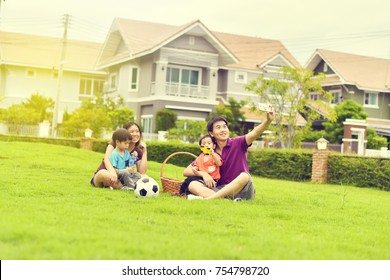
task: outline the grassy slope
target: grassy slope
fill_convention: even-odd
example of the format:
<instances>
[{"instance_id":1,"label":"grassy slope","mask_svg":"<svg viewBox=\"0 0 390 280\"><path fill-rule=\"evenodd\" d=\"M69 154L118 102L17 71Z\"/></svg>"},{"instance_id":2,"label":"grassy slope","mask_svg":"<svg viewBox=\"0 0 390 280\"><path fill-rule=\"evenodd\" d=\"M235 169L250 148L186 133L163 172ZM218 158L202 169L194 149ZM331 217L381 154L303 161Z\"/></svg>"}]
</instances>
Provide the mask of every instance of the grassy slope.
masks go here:
<instances>
[{"instance_id":1,"label":"grassy slope","mask_svg":"<svg viewBox=\"0 0 390 280\"><path fill-rule=\"evenodd\" d=\"M54 145L13 142L0 142L0 208L1 212L0 227L0 259L390 259L390 225L387 218L390 208L390 193L371 189L363 189L347 186L323 185L275 180L254 177L258 195L255 200L235 203L229 200L207 201L188 201L162 193L157 199L136 199L131 192L114 191L89 187L89 181L103 154ZM159 179L161 164L149 162L149 176ZM167 165L164 175L179 174L183 169Z\"/></svg>"}]
</instances>

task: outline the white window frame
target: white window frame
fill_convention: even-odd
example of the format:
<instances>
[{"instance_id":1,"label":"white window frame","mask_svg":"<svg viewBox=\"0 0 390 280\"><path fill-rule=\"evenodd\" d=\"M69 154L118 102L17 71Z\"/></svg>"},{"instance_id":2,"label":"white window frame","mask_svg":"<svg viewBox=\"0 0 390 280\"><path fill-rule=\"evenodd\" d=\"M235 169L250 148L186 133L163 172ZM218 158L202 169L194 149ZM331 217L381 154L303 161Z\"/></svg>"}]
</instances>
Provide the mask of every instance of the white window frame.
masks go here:
<instances>
[{"instance_id":1,"label":"white window frame","mask_svg":"<svg viewBox=\"0 0 390 280\"><path fill-rule=\"evenodd\" d=\"M97 81L100 83L102 83L102 94L104 90L105 79L103 78L94 77L90 76L80 76L79 83L79 96L82 97L91 97L95 96L94 91L95 93L95 81ZM84 90L85 91L81 92L81 85L83 79L84 83L89 82L90 84L89 90L87 90L88 88L87 84L84 85Z\"/></svg>"},{"instance_id":2,"label":"white window frame","mask_svg":"<svg viewBox=\"0 0 390 280\"><path fill-rule=\"evenodd\" d=\"M247 72L240 71L236 71L235 74L235 83L244 84L248 83L247 82Z\"/></svg>"},{"instance_id":3,"label":"white window frame","mask_svg":"<svg viewBox=\"0 0 390 280\"><path fill-rule=\"evenodd\" d=\"M341 89L338 89L334 90L330 90L330 92L334 98L330 102L332 105L336 105L340 103L341 103L342 99L342 93ZM336 100L335 98L336 96L337 98Z\"/></svg>"},{"instance_id":4,"label":"white window frame","mask_svg":"<svg viewBox=\"0 0 390 280\"><path fill-rule=\"evenodd\" d=\"M143 134L148 133L150 133L149 134L153 132L152 130L153 118L155 116L151 115L141 115L141 123L142 129Z\"/></svg>"},{"instance_id":5,"label":"white window frame","mask_svg":"<svg viewBox=\"0 0 390 280\"><path fill-rule=\"evenodd\" d=\"M116 90L118 87L118 74L116 73L111 73L109 76L109 90Z\"/></svg>"},{"instance_id":6,"label":"white window frame","mask_svg":"<svg viewBox=\"0 0 390 280\"><path fill-rule=\"evenodd\" d=\"M364 107L373 108L379 108L378 104L379 94L374 92L364 92L363 101L363 105ZM366 100L368 100L368 102L370 102L371 96L375 96L375 104L369 104L371 103L366 104Z\"/></svg>"},{"instance_id":7,"label":"white window frame","mask_svg":"<svg viewBox=\"0 0 390 280\"><path fill-rule=\"evenodd\" d=\"M328 69L328 67L327 63L324 62L323 68L323 72L326 73L327 73Z\"/></svg>"},{"instance_id":8,"label":"white window frame","mask_svg":"<svg viewBox=\"0 0 390 280\"><path fill-rule=\"evenodd\" d=\"M26 69L25 74L26 77L29 78L35 79L37 76L37 70L35 69Z\"/></svg>"},{"instance_id":9,"label":"white window frame","mask_svg":"<svg viewBox=\"0 0 390 280\"><path fill-rule=\"evenodd\" d=\"M319 100L319 93L317 92L310 92L309 95L309 100L310 100L314 101Z\"/></svg>"},{"instance_id":10,"label":"white window frame","mask_svg":"<svg viewBox=\"0 0 390 280\"><path fill-rule=\"evenodd\" d=\"M137 92L139 88L139 82L140 72L140 68L137 66L131 66L129 70L130 71L129 78L129 92ZM137 71L135 79L135 82L133 79L133 71L137 70L135 71Z\"/></svg>"},{"instance_id":11,"label":"white window frame","mask_svg":"<svg viewBox=\"0 0 390 280\"><path fill-rule=\"evenodd\" d=\"M199 86L201 85L202 77L202 70L201 68L189 67L182 67L174 65L173 67L171 64L171 66L166 67L167 71L169 71L169 69L178 69L179 71L179 80L178 84L181 85L186 85L186 86L190 85L195 86ZM197 84L186 83L182 83L182 76L183 70L195 71L198 72L198 77ZM167 83L175 83L177 82L168 81L166 80Z\"/></svg>"}]
</instances>

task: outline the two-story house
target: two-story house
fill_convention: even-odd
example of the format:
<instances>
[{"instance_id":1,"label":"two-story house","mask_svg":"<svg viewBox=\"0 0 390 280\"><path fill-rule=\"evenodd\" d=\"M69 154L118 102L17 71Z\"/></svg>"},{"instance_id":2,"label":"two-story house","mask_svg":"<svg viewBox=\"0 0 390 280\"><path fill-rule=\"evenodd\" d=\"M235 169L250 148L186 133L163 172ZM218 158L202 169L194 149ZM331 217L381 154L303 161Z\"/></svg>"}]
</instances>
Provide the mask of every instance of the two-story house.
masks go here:
<instances>
[{"instance_id":1,"label":"two-story house","mask_svg":"<svg viewBox=\"0 0 390 280\"><path fill-rule=\"evenodd\" d=\"M81 102L86 98L91 97L98 93L103 93L106 79L106 72L95 69L97 58L101 49L101 44L75 40L67 40L64 46L61 38L57 38L8 32L0 32L0 95L4 98L0 104L1 108L6 108L13 104L21 103L30 97L33 93L38 93L43 96L55 100L59 94L58 123L62 122L62 116L65 111L71 112L80 106ZM60 63L62 63L63 73L61 81L58 78L58 74ZM63 46L66 54L64 61L60 61Z\"/></svg>"},{"instance_id":2,"label":"two-story house","mask_svg":"<svg viewBox=\"0 0 390 280\"><path fill-rule=\"evenodd\" d=\"M367 123L369 128L375 129L379 135L382 135L390 139L390 60L386 59L350 54L320 49L315 51L307 63L306 67L317 73L322 72L326 74L326 79L323 83L323 88L333 94L334 99L331 103L337 104L347 99L351 99L362 105L368 114ZM316 99L315 92L311 98Z\"/></svg>"},{"instance_id":3,"label":"two-story house","mask_svg":"<svg viewBox=\"0 0 390 280\"><path fill-rule=\"evenodd\" d=\"M197 20L181 26L176 26L116 18L112 25L99 57L97 65L97 70L109 72L107 93L113 98L122 97L129 108L133 110L146 133L153 133L155 129L155 113L163 108L167 108L175 112L179 119L204 120L213 109L218 100L226 103L229 97L239 100L254 98L253 94L246 92L245 85L260 74L272 75L282 66L299 66L298 62L279 41L210 31L203 23ZM253 123L262 122L257 115L247 112L247 121Z\"/></svg>"}]
</instances>

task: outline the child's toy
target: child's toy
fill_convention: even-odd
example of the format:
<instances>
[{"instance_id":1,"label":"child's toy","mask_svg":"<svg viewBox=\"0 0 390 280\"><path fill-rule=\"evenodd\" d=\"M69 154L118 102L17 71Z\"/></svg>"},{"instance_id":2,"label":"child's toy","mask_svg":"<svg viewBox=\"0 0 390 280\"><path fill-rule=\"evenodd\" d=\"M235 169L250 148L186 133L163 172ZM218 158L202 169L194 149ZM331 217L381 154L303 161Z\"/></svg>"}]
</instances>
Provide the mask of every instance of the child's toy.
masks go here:
<instances>
[{"instance_id":1,"label":"child's toy","mask_svg":"<svg viewBox=\"0 0 390 280\"><path fill-rule=\"evenodd\" d=\"M203 153L208 155L209 154L211 153L211 149L210 148L206 146L202 146L201 149Z\"/></svg>"}]
</instances>

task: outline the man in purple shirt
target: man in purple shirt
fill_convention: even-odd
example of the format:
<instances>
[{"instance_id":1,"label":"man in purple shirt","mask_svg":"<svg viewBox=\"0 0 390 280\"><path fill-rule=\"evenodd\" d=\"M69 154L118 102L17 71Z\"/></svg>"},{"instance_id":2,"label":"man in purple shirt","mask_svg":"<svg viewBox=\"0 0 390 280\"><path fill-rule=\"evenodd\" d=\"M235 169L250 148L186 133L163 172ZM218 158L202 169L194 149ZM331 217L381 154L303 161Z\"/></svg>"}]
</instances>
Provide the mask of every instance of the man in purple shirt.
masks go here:
<instances>
[{"instance_id":1,"label":"man in purple shirt","mask_svg":"<svg viewBox=\"0 0 390 280\"><path fill-rule=\"evenodd\" d=\"M227 197L237 200L244 199L253 199L255 196L255 191L249 171L247 160L247 152L249 147L255 139L259 137L268 127L274 118L273 112L267 112L267 117L266 121L257 126L251 131L245 135L229 138L229 132L228 123L226 119L222 117L216 117L210 120L207 125L208 132L214 139L217 145L215 151L221 156L223 164L220 169L221 177L217 185L210 175L205 172L194 170L191 165L187 167L183 173L184 176L201 176L205 183L205 185L198 181L192 181L188 187L189 192L194 195L188 195L188 199L211 199Z\"/></svg>"}]
</instances>

